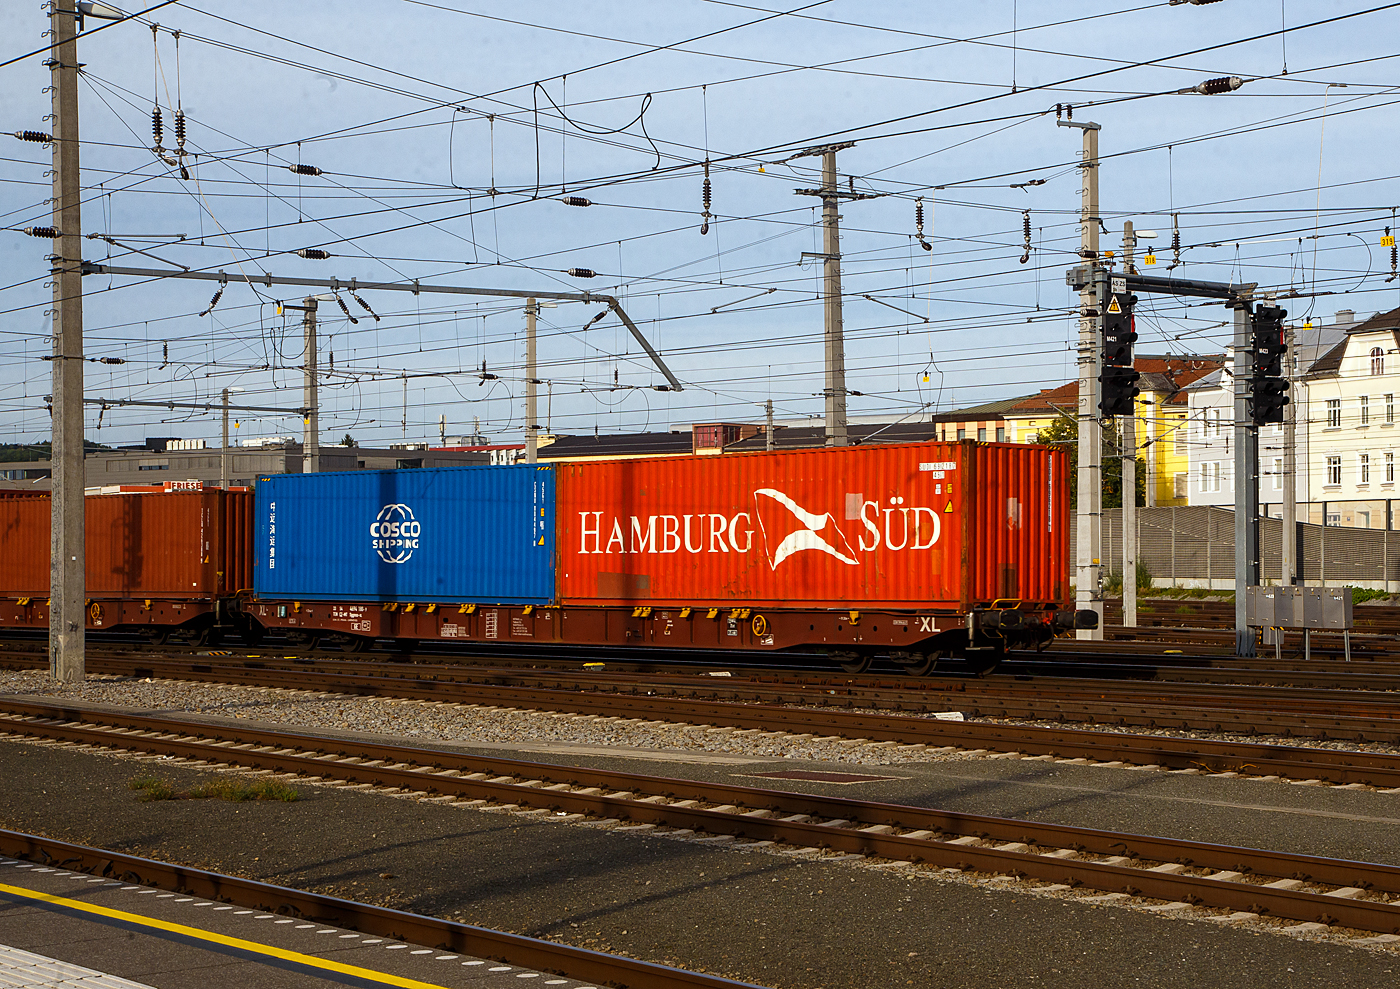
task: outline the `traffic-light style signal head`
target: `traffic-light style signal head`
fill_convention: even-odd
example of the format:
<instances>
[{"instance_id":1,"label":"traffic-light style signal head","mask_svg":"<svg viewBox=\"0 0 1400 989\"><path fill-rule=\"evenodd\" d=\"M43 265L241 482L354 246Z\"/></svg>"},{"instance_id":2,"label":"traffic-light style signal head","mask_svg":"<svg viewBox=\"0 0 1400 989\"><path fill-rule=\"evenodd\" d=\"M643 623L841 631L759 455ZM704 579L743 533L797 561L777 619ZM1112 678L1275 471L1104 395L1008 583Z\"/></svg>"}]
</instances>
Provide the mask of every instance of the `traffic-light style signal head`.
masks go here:
<instances>
[{"instance_id":1,"label":"traffic-light style signal head","mask_svg":"<svg viewBox=\"0 0 1400 989\"><path fill-rule=\"evenodd\" d=\"M1099 377L1100 385L1100 414L1104 417L1127 416L1134 413L1134 399L1140 393L1137 385L1140 375L1133 367L1133 346L1137 340L1134 324L1133 310L1137 297L1124 293L1116 293L1110 296L1103 318L1103 348L1101 356L1102 372Z\"/></svg>"},{"instance_id":2,"label":"traffic-light style signal head","mask_svg":"<svg viewBox=\"0 0 1400 989\"><path fill-rule=\"evenodd\" d=\"M1134 330L1134 320L1133 313L1136 297L1125 294L1114 294L1110 298L1104 314L1104 363L1131 366L1132 362L1132 345L1137 341L1137 335Z\"/></svg>"},{"instance_id":3,"label":"traffic-light style signal head","mask_svg":"<svg viewBox=\"0 0 1400 989\"><path fill-rule=\"evenodd\" d=\"M1288 381L1280 378L1266 378L1255 382L1250 400L1251 419L1255 424L1260 425L1283 422L1285 407L1290 401L1288 391L1290 386Z\"/></svg>"},{"instance_id":4,"label":"traffic-light style signal head","mask_svg":"<svg viewBox=\"0 0 1400 989\"><path fill-rule=\"evenodd\" d=\"M1100 387L1100 398L1099 409L1102 417L1132 416L1134 412L1134 401L1140 392L1137 383L1141 374L1133 368L1116 365L1105 364L1099 377Z\"/></svg>"},{"instance_id":5,"label":"traffic-light style signal head","mask_svg":"<svg viewBox=\"0 0 1400 989\"><path fill-rule=\"evenodd\" d=\"M1286 351L1283 322L1287 315L1286 310L1273 306L1258 306L1252 316L1252 372L1250 384L1250 402L1251 420L1257 425L1283 422L1284 408L1289 402L1288 392L1289 384L1284 375L1284 358Z\"/></svg>"}]
</instances>

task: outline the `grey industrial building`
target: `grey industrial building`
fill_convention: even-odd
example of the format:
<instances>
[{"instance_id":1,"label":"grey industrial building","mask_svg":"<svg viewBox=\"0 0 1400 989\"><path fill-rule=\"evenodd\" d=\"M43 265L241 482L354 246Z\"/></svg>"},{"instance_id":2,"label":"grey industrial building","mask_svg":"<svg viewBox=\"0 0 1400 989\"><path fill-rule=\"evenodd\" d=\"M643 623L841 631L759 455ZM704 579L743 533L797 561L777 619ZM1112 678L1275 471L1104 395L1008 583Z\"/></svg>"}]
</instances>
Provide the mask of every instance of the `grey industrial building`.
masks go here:
<instances>
[{"instance_id":1,"label":"grey industrial building","mask_svg":"<svg viewBox=\"0 0 1400 989\"><path fill-rule=\"evenodd\" d=\"M152 438L141 447L89 451L86 458L86 487L90 489L114 486L196 480L217 487L223 473L221 448L181 449L182 442L174 438ZM484 452L435 450L422 445L407 445L403 448L379 449L336 446L320 447L319 471L378 470L472 465L490 463L490 455ZM281 445L230 447L228 451L229 485L250 485L258 475L303 472L303 451L300 442ZM52 464L48 461L0 462L0 490L49 490Z\"/></svg>"}]
</instances>

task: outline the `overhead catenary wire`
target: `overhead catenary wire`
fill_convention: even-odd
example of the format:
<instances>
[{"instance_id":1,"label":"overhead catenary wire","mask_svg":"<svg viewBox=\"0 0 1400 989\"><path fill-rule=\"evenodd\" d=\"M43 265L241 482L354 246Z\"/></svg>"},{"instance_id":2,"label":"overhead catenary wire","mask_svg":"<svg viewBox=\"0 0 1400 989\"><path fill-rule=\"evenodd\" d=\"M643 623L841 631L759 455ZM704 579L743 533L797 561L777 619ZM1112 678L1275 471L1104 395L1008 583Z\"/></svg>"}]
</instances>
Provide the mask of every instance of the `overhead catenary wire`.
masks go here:
<instances>
[{"instance_id":1,"label":"overhead catenary wire","mask_svg":"<svg viewBox=\"0 0 1400 989\"><path fill-rule=\"evenodd\" d=\"M1001 243L1001 248L1004 252L1015 243L1015 236L1006 236L1011 231L1005 231L1005 224L988 224L985 228L989 233L995 229L996 234L986 238L989 242L987 246L989 248L993 247L990 241L999 240ZM886 296L878 287L874 287L874 290L864 294L869 294L876 299L882 299ZM597 269L598 267L596 260L580 255L578 260L588 262L592 269ZM1325 271L1319 271L1319 287L1325 287L1327 283L1327 276ZM702 279L691 280L697 289L703 289L704 280ZM599 238L606 243L616 243L620 238L612 237ZM330 248L326 245L316 245L315 249L331 252L334 248ZM1046 250L1054 250L1053 242L1053 238L1047 238ZM629 283L636 284L641 284L637 280L638 276L629 277ZM566 247L558 252L567 257L571 251ZM683 282L675 281L671 284L674 284L677 290L681 290ZM872 276L876 273L879 265L872 265L870 269ZM554 266L555 270L562 270L562 264L557 261ZM981 283L985 284L989 283L993 280L989 278L983 278ZM983 206L968 208L993 208L990 203ZM1205 237L1199 239L1207 243L1210 236L1208 232ZM707 311L713 307L704 304L703 309ZM447 259L446 254L438 254L437 257ZM866 285L862 285L861 288L871 288L874 286ZM726 264L726 270L731 270L731 264ZM295 248L301 245L293 244L288 248ZM567 105L571 108L575 105L573 101ZM971 290L972 280L969 280L969 291ZM952 246L955 241L945 241ZM384 251L380 254L388 254L394 252ZM1041 266L1037 263L1036 268L1037 273ZM1322 246L1319 245L1320 255L1323 250ZM946 242L941 239L939 241L940 245ZM726 206L729 202L728 196L726 196ZM407 256L408 252L398 252ZM904 294L908 294L907 290L901 290ZM684 291L690 291L690 288L684 288ZM942 252L942 247L940 247L940 255ZM576 267L582 267L582 265L576 265ZM665 289L669 293L671 289ZM630 206L623 208L634 208ZM894 233L892 230L887 233ZM568 260L562 263L569 263ZM339 345L336 350L340 350ZM692 191L691 196L695 195ZM689 228L693 231L694 227ZM713 284L717 287L718 283ZM341 356L338 352L337 357ZM494 187L494 178L492 184ZM264 230L267 224L264 224ZM903 233L899 236L905 236ZM197 248L191 248L192 251ZM778 270L776 267L772 270ZM897 298L893 300L898 302ZM630 273L630 265L629 267L629 275ZM420 257L425 256L420 254ZM547 262L545 266L548 266Z\"/></svg>"}]
</instances>

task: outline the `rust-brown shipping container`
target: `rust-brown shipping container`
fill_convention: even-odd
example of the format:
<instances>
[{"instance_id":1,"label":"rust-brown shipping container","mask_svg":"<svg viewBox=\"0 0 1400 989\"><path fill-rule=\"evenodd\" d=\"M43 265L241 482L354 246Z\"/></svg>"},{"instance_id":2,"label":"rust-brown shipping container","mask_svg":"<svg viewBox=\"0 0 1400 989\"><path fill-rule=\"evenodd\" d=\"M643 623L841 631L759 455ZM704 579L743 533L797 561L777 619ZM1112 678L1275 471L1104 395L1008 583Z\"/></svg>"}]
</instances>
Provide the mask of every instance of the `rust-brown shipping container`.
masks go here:
<instances>
[{"instance_id":1,"label":"rust-brown shipping container","mask_svg":"<svg viewBox=\"0 0 1400 989\"><path fill-rule=\"evenodd\" d=\"M1003 599L1065 608L1069 592L1068 493L1065 454L1043 446L962 442L556 464L560 601L565 604L687 606L716 605L835 608L932 608L965 611Z\"/></svg>"},{"instance_id":2,"label":"rust-brown shipping container","mask_svg":"<svg viewBox=\"0 0 1400 989\"><path fill-rule=\"evenodd\" d=\"M86 550L87 596L92 598L185 600L218 598L252 586L251 533L253 498L251 492L212 490L185 492L96 495L86 498ZM26 494L21 497L0 499L0 596L44 598L49 594L50 500L46 494Z\"/></svg>"}]
</instances>

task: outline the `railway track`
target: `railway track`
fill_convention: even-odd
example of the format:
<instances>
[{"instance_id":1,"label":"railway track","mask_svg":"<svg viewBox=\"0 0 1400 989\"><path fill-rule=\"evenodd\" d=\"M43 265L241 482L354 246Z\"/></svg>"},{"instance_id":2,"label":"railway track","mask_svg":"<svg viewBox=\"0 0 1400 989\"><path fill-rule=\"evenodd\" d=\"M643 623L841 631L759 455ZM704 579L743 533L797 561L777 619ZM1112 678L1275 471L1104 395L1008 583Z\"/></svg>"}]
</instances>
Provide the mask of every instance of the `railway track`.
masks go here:
<instances>
[{"instance_id":1,"label":"railway track","mask_svg":"<svg viewBox=\"0 0 1400 989\"><path fill-rule=\"evenodd\" d=\"M174 649L107 645L90 647L93 671L148 675L154 670L170 668L198 672L240 665L252 669L305 668L314 661L315 669L340 674L372 673L376 675L469 681L512 676L541 685L564 682L590 689L611 677L644 674L650 681L709 684L713 697L759 700L767 698L744 690L816 690L816 700L837 696L873 706L918 709L918 697L936 695L935 708L952 695L979 697L1006 691L1007 685L1032 676L1044 683L1083 684L1086 691L1160 692L1146 683L1218 684L1242 697L1241 689L1284 687L1332 691L1373 692L1378 699L1386 692L1400 692L1400 662L1369 661L1364 667L1323 661L1298 663L1216 657L1109 657L1088 653L1047 656L1014 653L997 676L985 679L939 674L917 678L882 673L851 675L823 669L746 664L658 663L624 659L595 662L556 650L527 658L469 654L450 657L415 653L412 663L366 656L353 660L336 653ZM47 659L36 647L0 646L0 668L33 669L46 667ZM1268 703L1276 706L1284 696L1307 699L1302 691L1271 696ZM733 682L728 692L715 678ZM1111 687L1089 681L1112 681Z\"/></svg>"},{"instance_id":2,"label":"railway track","mask_svg":"<svg viewBox=\"0 0 1400 989\"><path fill-rule=\"evenodd\" d=\"M731 676L658 674L640 680L632 673L500 670L475 667L293 659L196 657L161 660L92 657L92 671L118 675L499 706L720 725L738 728L807 733L818 719L824 734L907 743L1005 746L1007 737L988 734L1018 732L1017 743L1035 753L1102 758L1102 751L1088 752L1084 738L1095 733L966 722L958 726L964 737L950 740L951 724L925 716L954 710L965 716L1121 727L1400 744L1400 692L1289 688L1207 684L1163 684L1137 681L1092 682L1042 677L1023 682L1013 678L885 681L845 677L776 680L764 675ZM1164 751L1170 740L1161 736L1113 735L1114 739L1137 738L1139 747L1115 745L1113 759L1171 765L1186 753ZM1208 759L1220 744L1192 738L1192 753ZM1347 781L1389 781L1381 755L1374 755L1372 779ZM1252 759L1266 746L1244 744ZM1359 769L1359 765L1336 766L1325 772ZM819 719L805 708L825 708Z\"/></svg>"},{"instance_id":3,"label":"railway track","mask_svg":"<svg viewBox=\"0 0 1400 989\"><path fill-rule=\"evenodd\" d=\"M121 853L0 829L0 855L166 890L261 911L300 918L351 930L505 962L511 965L568 975L578 980L610 985L657 987L661 989L760 989L746 983L418 914L414 914Z\"/></svg>"},{"instance_id":4,"label":"railway track","mask_svg":"<svg viewBox=\"0 0 1400 989\"><path fill-rule=\"evenodd\" d=\"M340 674L291 663L282 668L194 665L186 671L180 663L157 670L128 668L126 674L343 695L390 697L441 703L563 713L579 716L707 726L722 730L781 733L795 740L817 737L938 749L1149 766L1195 772L1223 772L1343 785L1400 786L1400 762L1393 753L1297 746L993 722L962 721L878 711L757 703L745 698L718 700L695 697L693 684L668 690L659 682L639 684L629 675L587 684L577 680L551 686L515 682L516 676L484 675L473 680L416 675L400 667L398 675ZM1231 713L1232 725L1250 724L1254 733L1278 733L1282 716L1264 709L1251 716ZM745 693L755 686L711 688L712 680L700 687ZM1226 724L1226 717L1205 717L1212 724ZM834 701L834 686L823 700Z\"/></svg>"},{"instance_id":5,"label":"railway track","mask_svg":"<svg viewBox=\"0 0 1400 989\"><path fill-rule=\"evenodd\" d=\"M1395 936L1400 930L1400 867L982 816L836 797L511 760L241 726L216 726L193 720L78 709L62 705L0 702L2 735L120 752L163 755L195 768L231 768L284 776L289 780L392 790L439 801L687 839L731 840L800 854L876 858L895 868L928 868L1009 876L1054 890L1096 890L1100 902L1136 897L1162 900L1158 909L1224 911L1229 919L1258 915Z\"/></svg>"}]
</instances>

